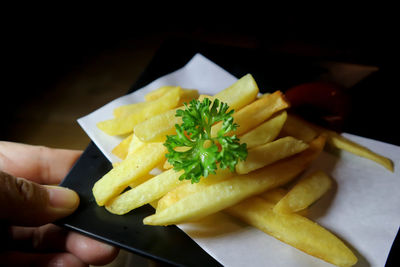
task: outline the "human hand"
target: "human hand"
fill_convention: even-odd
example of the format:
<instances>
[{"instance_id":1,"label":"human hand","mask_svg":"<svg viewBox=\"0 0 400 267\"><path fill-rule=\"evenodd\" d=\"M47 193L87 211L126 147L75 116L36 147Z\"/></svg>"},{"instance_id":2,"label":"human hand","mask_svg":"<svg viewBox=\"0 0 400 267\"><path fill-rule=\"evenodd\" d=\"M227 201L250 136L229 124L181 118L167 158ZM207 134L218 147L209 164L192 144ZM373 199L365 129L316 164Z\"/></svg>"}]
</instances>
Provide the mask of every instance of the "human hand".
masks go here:
<instances>
[{"instance_id":1,"label":"human hand","mask_svg":"<svg viewBox=\"0 0 400 267\"><path fill-rule=\"evenodd\" d=\"M74 191L56 186L65 176L80 155L80 151L57 149L0 141L0 263L5 265L40 266L72 266L103 265L109 263L117 256L118 252L116 248L51 224L51 222L71 214L79 205L79 197Z\"/></svg>"}]
</instances>

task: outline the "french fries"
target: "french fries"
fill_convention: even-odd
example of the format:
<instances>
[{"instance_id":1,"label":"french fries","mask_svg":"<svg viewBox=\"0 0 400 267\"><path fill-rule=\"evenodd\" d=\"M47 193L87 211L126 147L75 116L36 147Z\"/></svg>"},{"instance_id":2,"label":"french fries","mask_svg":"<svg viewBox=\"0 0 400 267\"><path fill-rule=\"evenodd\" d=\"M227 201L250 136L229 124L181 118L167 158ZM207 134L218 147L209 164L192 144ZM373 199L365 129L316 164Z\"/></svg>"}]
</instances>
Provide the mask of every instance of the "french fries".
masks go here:
<instances>
[{"instance_id":1,"label":"french fries","mask_svg":"<svg viewBox=\"0 0 400 267\"><path fill-rule=\"evenodd\" d=\"M357 263L357 258L351 250L338 238L330 232L309 219L295 213L285 214L280 214L273 211L274 204L271 203L258 197L252 197L234 206L228 208L226 212L232 215L290 245L311 255L338 266L351 266Z\"/></svg>"},{"instance_id":2,"label":"french fries","mask_svg":"<svg viewBox=\"0 0 400 267\"><path fill-rule=\"evenodd\" d=\"M318 156L327 143L335 147L375 161L393 172L394 165L391 160L345 138L337 133L312 124L286 111L291 107L282 92L278 91L258 96L259 89L253 77L249 74L244 76L232 85L213 96L200 95L197 90L182 88L178 86L165 86L147 94L144 102L119 107L114 110L114 119L101 122L97 126L110 135L127 135L112 152L122 159L113 169L102 177L93 187L93 194L98 205L103 206L111 213L122 215L146 204L151 204L155 209L155 213L145 218L142 223L149 225L167 225L183 223L197 220L218 212L225 212L300 250L338 266L351 266L358 262L352 251L338 238L326 229L305 217L310 206L324 195L332 187L333 179L328 174L318 171L297 179ZM178 109L185 109L182 105L196 98L200 100L206 98L217 99L228 104L233 113L232 117L238 126L232 134L240 137L240 144L246 144L248 151L246 160L237 162L234 172L227 169L217 169L216 173L203 178L197 183L179 179L184 170L176 171L165 157L167 150L163 143L168 135L176 134L175 124L182 124L182 118L175 116ZM209 127L210 136L216 136L222 125L222 121ZM155 175L150 171L158 167L162 171ZM189 147L177 147L176 151L184 151ZM294 185L288 190L289 182Z\"/></svg>"},{"instance_id":3,"label":"french fries","mask_svg":"<svg viewBox=\"0 0 400 267\"><path fill-rule=\"evenodd\" d=\"M177 106L179 102L181 94L181 87L177 87L152 102L148 102L149 104L142 108L136 110L135 112L126 114L123 116L100 122L97 125L97 127L106 133L110 135L119 135L128 134L132 132L134 127L141 122L151 117L169 110Z\"/></svg>"},{"instance_id":4,"label":"french fries","mask_svg":"<svg viewBox=\"0 0 400 267\"><path fill-rule=\"evenodd\" d=\"M233 114L234 121L240 126L234 133L237 135L243 134L256 127L261 123L270 118L273 114L277 112L285 109L289 107L289 104L284 97L284 95L279 91L274 92L274 93L261 98L246 106ZM211 136L216 136L218 132L222 127L222 123L218 123L212 127L211 132Z\"/></svg>"},{"instance_id":5,"label":"french fries","mask_svg":"<svg viewBox=\"0 0 400 267\"><path fill-rule=\"evenodd\" d=\"M324 133L327 137L327 143L333 147L337 149L344 150L355 155L369 159L379 164L387 169L392 172L394 171L394 163L390 159L379 154L361 145L354 142L335 132L316 125L302 119L297 116L291 114L288 116L289 120L287 121L291 121L297 125L299 129L303 132L307 131L308 132Z\"/></svg>"},{"instance_id":6,"label":"french fries","mask_svg":"<svg viewBox=\"0 0 400 267\"><path fill-rule=\"evenodd\" d=\"M269 143L259 146L253 148L248 150L248 155L245 161L240 161L236 166L236 172L239 174L245 174L270 164L284 158L291 156L300 152L308 148L308 145L302 141L291 137L284 137Z\"/></svg>"},{"instance_id":7,"label":"french fries","mask_svg":"<svg viewBox=\"0 0 400 267\"><path fill-rule=\"evenodd\" d=\"M175 116L176 110L171 110L153 117L135 126L134 131L140 140L144 142L150 142L165 141L165 135L174 134L175 130L174 126L181 123L181 118ZM227 103L231 109L240 109L253 101L259 92L259 88L251 75L249 74L240 79L231 86L223 90L214 96L216 98L223 102Z\"/></svg>"},{"instance_id":8,"label":"french fries","mask_svg":"<svg viewBox=\"0 0 400 267\"><path fill-rule=\"evenodd\" d=\"M163 161L166 150L162 143L148 143L141 148L135 153L128 157L96 182L93 188L93 194L98 205L103 206L110 200L119 194L133 182L150 172L155 167Z\"/></svg>"},{"instance_id":9,"label":"french fries","mask_svg":"<svg viewBox=\"0 0 400 267\"><path fill-rule=\"evenodd\" d=\"M178 178L182 173L182 171L177 172L171 169L164 172L129 190L120 195L113 199L106 205L106 209L111 212L115 214L121 215L126 213L136 208L149 203L161 197L174 188L181 184L181 182Z\"/></svg>"},{"instance_id":10,"label":"french fries","mask_svg":"<svg viewBox=\"0 0 400 267\"><path fill-rule=\"evenodd\" d=\"M330 189L332 185L332 179L328 175L321 171L316 171L298 181L294 187L276 204L273 210L278 213L292 213L304 210L326 193Z\"/></svg>"},{"instance_id":11,"label":"french fries","mask_svg":"<svg viewBox=\"0 0 400 267\"><path fill-rule=\"evenodd\" d=\"M181 223L186 221L199 219L233 205L248 197L262 193L264 191L280 186L287 183L293 179L311 163L313 159L317 157L322 150L325 143L325 138L321 136L312 142L307 150L295 156L265 167L256 171L243 175L236 176L218 183L213 184L182 199L158 213L147 217L143 219L144 224L155 225L168 225ZM212 196L218 196L217 198Z\"/></svg>"},{"instance_id":12,"label":"french fries","mask_svg":"<svg viewBox=\"0 0 400 267\"><path fill-rule=\"evenodd\" d=\"M287 118L287 114L286 111L282 111L282 112L270 119L266 121L257 127L244 134L239 137L241 143L246 143L248 149L273 141L279 134Z\"/></svg>"}]
</instances>

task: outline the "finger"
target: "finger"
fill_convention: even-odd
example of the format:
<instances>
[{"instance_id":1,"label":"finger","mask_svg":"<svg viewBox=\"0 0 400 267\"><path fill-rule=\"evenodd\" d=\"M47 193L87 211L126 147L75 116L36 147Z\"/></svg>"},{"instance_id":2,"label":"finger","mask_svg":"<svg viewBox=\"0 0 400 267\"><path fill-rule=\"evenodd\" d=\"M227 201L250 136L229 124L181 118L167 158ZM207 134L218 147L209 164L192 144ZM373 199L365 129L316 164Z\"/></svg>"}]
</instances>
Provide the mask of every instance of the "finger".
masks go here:
<instances>
[{"instance_id":1,"label":"finger","mask_svg":"<svg viewBox=\"0 0 400 267\"><path fill-rule=\"evenodd\" d=\"M72 267L89 266L74 255L69 253L54 253L42 254L30 253L14 251L9 251L5 252L0 252L0 262L6 266L59 266Z\"/></svg>"},{"instance_id":2,"label":"finger","mask_svg":"<svg viewBox=\"0 0 400 267\"><path fill-rule=\"evenodd\" d=\"M90 264L95 265L104 265L109 263L113 261L117 256L120 250L112 246L79 234L74 232L69 232L66 242L66 250L75 255L83 261Z\"/></svg>"},{"instance_id":3,"label":"finger","mask_svg":"<svg viewBox=\"0 0 400 267\"><path fill-rule=\"evenodd\" d=\"M17 177L21 177L43 184L58 184L66 175L81 154L82 151L61 149L54 149L41 146L36 146L17 143L0 141L0 169Z\"/></svg>"},{"instance_id":4,"label":"finger","mask_svg":"<svg viewBox=\"0 0 400 267\"><path fill-rule=\"evenodd\" d=\"M27 251L52 252L59 251L67 251L73 254L86 263L94 265L102 265L112 262L118 254L118 249L109 245L100 242L74 232L70 232L60 227L50 224L36 228L30 227L12 227L10 231L10 236L9 238L12 243L11 249L24 249Z\"/></svg>"},{"instance_id":5,"label":"finger","mask_svg":"<svg viewBox=\"0 0 400 267\"><path fill-rule=\"evenodd\" d=\"M32 226L42 225L64 217L72 213L79 206L79 197L75 192L66 188L55 186L43 186L22 178L16 178L6 173L0 171L0 203L7 203L4 205L0 205L0 220L13 225Z\"/></svg>"}]
</instances>

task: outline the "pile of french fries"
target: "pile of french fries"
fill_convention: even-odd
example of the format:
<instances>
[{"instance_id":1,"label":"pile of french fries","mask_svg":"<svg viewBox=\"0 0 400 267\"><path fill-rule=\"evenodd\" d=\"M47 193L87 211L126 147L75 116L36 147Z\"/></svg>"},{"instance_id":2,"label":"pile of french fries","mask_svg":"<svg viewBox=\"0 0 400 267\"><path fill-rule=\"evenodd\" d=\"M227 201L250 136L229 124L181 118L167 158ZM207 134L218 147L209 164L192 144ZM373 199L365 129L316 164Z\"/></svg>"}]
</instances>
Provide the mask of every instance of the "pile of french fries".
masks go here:
<instances>
[{"instance_id":1,"label":"pile of french fries","mask_svg":"<svg viewBox=\"0 0 400 267\"><path fill-rule=\"evenodd\" d=\"M98 205L103 206L111 213L122 215L146 204L151 204L155 209L155 213L142 221L147 225L171 225L197 220L218 212L225 212L302 251L338 266L353 266L357 261L356 256L340 239L323 227L306 218L307 208L318 200L331 188L333 181L329 175L321 171L317 171L304 177L300 176L320 153L327 144L373 160L392 171L394 167L391 160L345 138L335 132L319 127L289 113L290 104L279 90L270 94L260 95L259 89L252 75L247 74L232 85L213 96L199 95L197 90L182 88L178 86L168 86L162 87L146 95L145 101L119 107L114 110L114 119L99 122L97 126L107 134L126 136L123 140L112 152L123 160L118 163L93 186L93 193ZM233 111L234 120L239 126L235 132L241 143L247 143L248 155L247 160L238 162L235 172L220 169L214 174L201 179L199 183L178 180L183 171L175 171L165 158L167 151L163 144L167 135L175 133L175 124L181 124L181 118L175 116L176 110L184 108L182 104L193 99L204 99L205 97L219 100L228 104ZM212 134L216 134L221 126L221 122L212 127Z\"/></svg>"}]
</instances>

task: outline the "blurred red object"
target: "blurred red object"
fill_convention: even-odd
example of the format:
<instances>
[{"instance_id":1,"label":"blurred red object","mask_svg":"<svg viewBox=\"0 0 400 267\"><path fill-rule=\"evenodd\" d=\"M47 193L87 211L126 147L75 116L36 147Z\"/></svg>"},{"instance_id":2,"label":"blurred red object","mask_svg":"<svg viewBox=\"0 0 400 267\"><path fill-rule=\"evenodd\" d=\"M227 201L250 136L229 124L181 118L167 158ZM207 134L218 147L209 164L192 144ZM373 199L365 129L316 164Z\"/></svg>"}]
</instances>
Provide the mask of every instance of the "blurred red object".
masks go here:
<instances>
[{"instance_id":1,"label":"blurred red object","mask_svg":"<svg viewBox=\"0 0 400 267\"><path fill-rule=\"evenodd\" d=\"M346 118L349 114L350 110L350 98L341 86L332 83L324 82L310 82L291 87L284 93L291 104L291 111L313 122L336 131L342 131Z\"/></svg>"}]
</instances>

